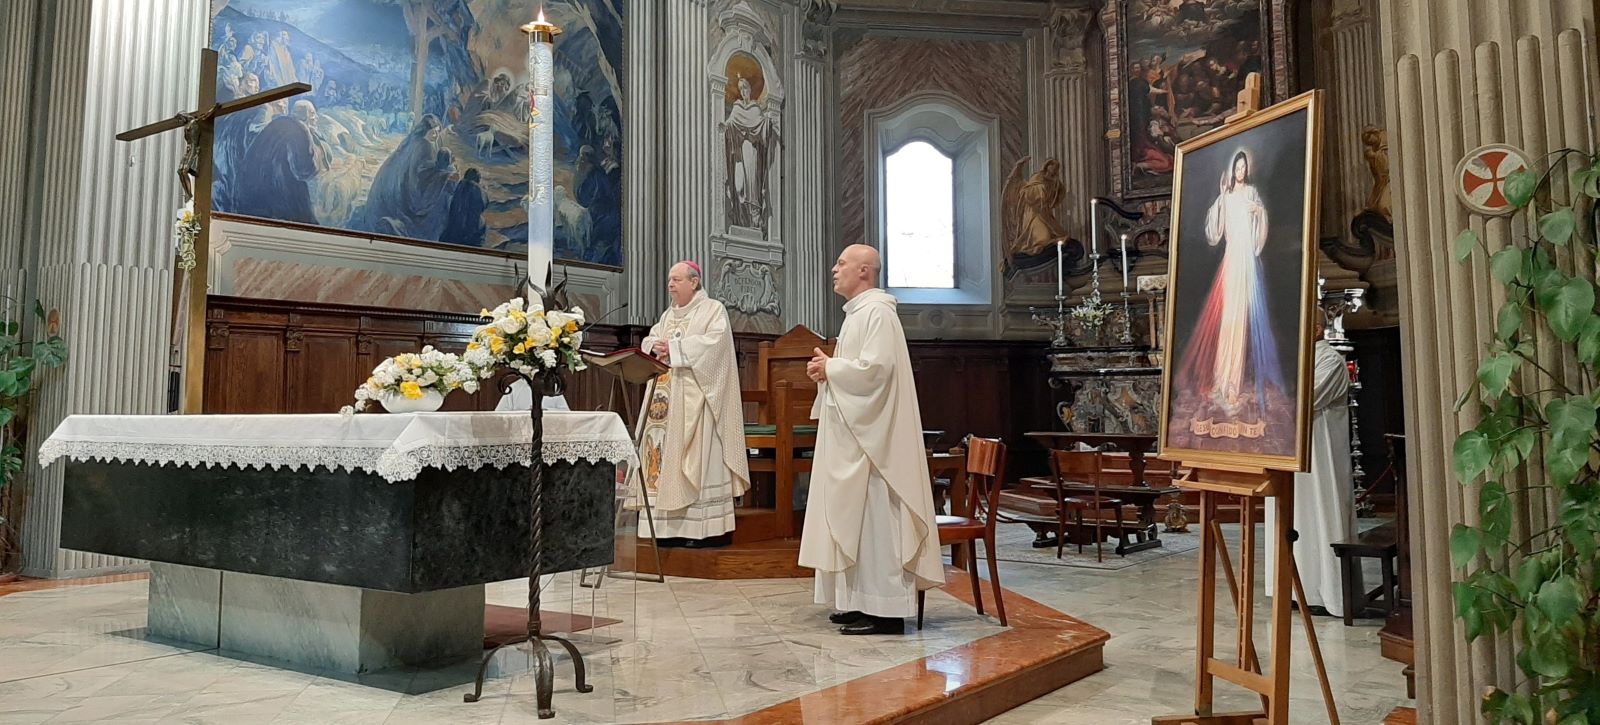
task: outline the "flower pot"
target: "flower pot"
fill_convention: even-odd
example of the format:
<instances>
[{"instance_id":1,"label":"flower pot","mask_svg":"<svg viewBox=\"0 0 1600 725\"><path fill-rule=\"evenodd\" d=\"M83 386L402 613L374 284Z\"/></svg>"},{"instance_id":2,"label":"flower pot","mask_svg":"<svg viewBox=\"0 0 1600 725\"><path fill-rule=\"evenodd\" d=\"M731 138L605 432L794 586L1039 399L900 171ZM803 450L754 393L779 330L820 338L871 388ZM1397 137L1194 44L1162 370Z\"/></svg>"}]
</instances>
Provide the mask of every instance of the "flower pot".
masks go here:
<instances>
[{"instance_id":1,"label":"flower pot","mask_svg":"<svg viewBox=\"0 0 1600 725\"><path fill-rule=\"evenodd\" d=\"M389 412L398 414L403 413L433 412L438 411L444 401L444 395L438 391L433 389L424 390L422 397L413 399L404 396L398 393L389 393L381 399L382 406Z\"/></svg>"}]
</instances>

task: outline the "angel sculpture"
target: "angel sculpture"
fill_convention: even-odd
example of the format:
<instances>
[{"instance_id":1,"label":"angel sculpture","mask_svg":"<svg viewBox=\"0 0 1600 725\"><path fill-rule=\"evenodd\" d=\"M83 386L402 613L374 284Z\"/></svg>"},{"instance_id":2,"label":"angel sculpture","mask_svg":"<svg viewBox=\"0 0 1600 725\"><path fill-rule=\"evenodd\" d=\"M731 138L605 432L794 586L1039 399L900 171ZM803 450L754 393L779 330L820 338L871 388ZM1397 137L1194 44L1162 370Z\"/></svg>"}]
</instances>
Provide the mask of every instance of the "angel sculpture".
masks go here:
<instances>
[{"instance_id":1,"label":"angel sculpture","mask_svg":"<svg viewBox=\"0 0 1600 725\"><path fill-rule=\"evenodd\" d=\"M1065 194L1064 186L1059 179L1059 163L1053 159L1046 161L1041 168L1030 177L1025 177L1027 165L1032 157L1023 157L1014 166L1006 180L1002 196L1002 212L1006 245L1010 256L1031 256L1045 251L1050 245L1067 236L1056 216L1056 209L1060 206Z\"/></svg>"}]
</instances>

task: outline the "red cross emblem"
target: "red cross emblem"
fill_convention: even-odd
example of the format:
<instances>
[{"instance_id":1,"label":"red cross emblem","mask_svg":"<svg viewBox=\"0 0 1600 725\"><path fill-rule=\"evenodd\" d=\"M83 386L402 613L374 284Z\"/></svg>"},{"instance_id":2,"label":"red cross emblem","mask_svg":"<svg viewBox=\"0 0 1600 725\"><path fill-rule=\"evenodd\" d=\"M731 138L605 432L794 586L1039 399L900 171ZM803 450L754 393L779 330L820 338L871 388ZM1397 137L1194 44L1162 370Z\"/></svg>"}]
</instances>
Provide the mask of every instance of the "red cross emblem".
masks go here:
<instances>
[{"instance_id":1,"label":"red cross emblem","mask_svg":"<svg viewBox=\"0 0 1600 725\"><path fill-rule=\"evenodd\" d=\"M1526 157L1517 149L1501 144L1490 144L1469 152L1461 161L1457 168L1457 194L1463 204L1475 211L1487 214L1503 214L1512 211L1511 205L1505 195L1504 185L1509 175L1530 167Z\"/></svg>"}]
</instances>

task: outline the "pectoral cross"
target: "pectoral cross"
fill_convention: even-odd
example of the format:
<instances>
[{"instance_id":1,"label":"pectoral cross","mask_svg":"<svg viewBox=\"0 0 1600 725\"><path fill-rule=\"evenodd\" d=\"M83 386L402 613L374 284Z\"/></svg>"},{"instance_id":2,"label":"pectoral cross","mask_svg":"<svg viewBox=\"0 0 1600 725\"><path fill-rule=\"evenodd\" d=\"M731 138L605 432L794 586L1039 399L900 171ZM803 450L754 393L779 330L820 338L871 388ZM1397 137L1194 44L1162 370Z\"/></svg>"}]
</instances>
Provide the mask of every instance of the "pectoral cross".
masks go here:
<instances>
[{"instance_id":1,"label":"pectoral cross","mask_svg":"<svg viewBox=\"0 0 1600 725\"><path fill-rule=\"evenodd\" d=\"M199 232L195 244L193 268L186 270L180 265L175 267L173 304L170 333L174 353L183 348L175 366L181 377L181 411L185 414L198 414L202 411L205 346L205 319L208 267L208 252L212 196L213 146L215 119L310 91L307 83L293 83L221 103L217 102L218 53L205 48L201 52L200 83L196 110L178 113L173 117L118 134L118 141L131 141L178 129L184 129L185 148L178 174L186 199L192 199Z\"/></svg>"}]
</instances>

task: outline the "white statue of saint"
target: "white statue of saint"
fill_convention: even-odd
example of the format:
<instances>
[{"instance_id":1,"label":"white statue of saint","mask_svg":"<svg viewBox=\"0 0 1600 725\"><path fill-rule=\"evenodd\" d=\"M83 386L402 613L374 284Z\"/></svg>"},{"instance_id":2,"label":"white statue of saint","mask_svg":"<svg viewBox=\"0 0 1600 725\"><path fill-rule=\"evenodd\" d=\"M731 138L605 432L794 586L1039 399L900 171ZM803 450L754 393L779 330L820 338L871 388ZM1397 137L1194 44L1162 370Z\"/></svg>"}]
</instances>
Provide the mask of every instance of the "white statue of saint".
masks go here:
<instances>
[{"instance_id":1,"label":"white statue of saint","mask_svg":"<svg viewBox=\"0 0 1600 725\"><path fill-rule=\"evenodd\" d=\"M766 109L764 101L758 102L752 98L752 86L748 79L741 75L735 78L738 95L729 108L726 118L719 126L724 135L726 171L725 198L729 224L760 230L766 236L769 217L769 193L767 180L770 152L777 139L778 113Z\"/></svg>"}]
</instances>

